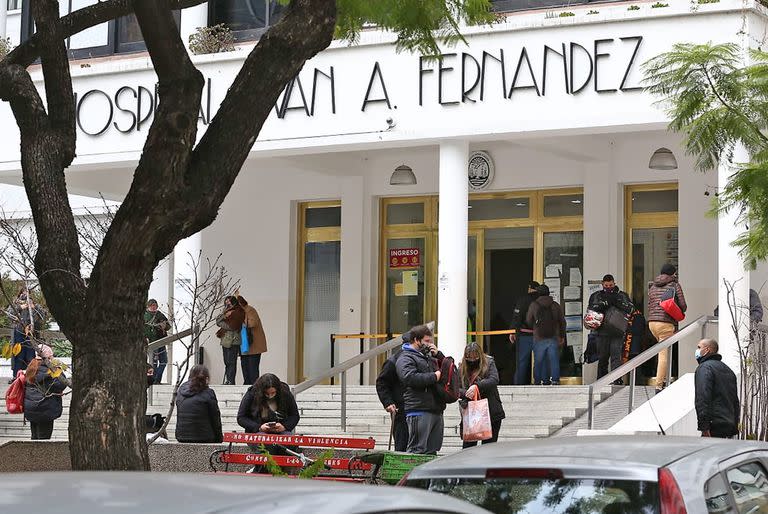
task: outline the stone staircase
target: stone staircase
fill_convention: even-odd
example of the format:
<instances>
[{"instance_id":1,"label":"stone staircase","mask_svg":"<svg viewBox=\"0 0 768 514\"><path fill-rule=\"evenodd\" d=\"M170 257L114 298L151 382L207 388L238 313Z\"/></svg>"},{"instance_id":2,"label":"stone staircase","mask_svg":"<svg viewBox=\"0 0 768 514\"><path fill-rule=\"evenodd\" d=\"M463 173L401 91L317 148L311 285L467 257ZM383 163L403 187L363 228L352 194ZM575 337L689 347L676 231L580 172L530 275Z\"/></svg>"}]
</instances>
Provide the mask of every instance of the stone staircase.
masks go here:
<instances>
[{"instance_id":1,"label":"stone staircase","mask_svg":"<svg viewBox=\"0 0 768 514\"><path fill-rule=\"evenodd\" d=\"M347 432L340 431L341 386L317 386L298 395L297 402L302 416L297 432L305 434L330 435L347 435L353 437L375 437L378 448L386 448L390 429L389 415L384 411L377 398L374 386L349 386L347 394ZM500 393L507 416L501 427L500 441L550 436L582 415L588 407L587 386L501 386ZM215 389L219 403L224 431L242 431L236 421L238 406L247 387L215 385ZM0 444L9 440L30 440L30 426L23 424L22 416L7 414L5 407L5 392L8 386L5 382L0 387ZM449 453L462 448L458 429L460 418L457 404L447 406L445 413L445 435L443 453ZM172 392L172 386L163 385L154 387L153 403L148 406L148 413L166 413ZM64 415L55 422L53 439L67 440L67 434L70 396L64 396ZM608 388L596 394L596 401L602 401L611 396L613 390ZM174 441L175 415L168 428L169 438Z\"/></svg>"}]
</instances>

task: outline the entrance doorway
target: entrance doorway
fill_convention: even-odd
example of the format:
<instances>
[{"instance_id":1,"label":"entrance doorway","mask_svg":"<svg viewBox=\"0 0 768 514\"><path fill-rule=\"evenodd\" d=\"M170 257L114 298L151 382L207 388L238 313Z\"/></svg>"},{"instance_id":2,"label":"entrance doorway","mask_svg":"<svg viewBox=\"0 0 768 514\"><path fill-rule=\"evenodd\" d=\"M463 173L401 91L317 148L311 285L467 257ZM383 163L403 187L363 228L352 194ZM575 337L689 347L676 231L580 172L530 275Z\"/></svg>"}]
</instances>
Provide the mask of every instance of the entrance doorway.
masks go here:
<instances>
[{"instance_id":1,"label":"entrance doorway","mask_svg":"<svg viewBox=\"0 0 768 514\"><path fill-rule=\"evenodd\" d=\"M582 189L558 189L556 190L472 194L469 201L468 264L467 277L468 331L508 330L510 326L516 300L527 291L527 283L533 279L549 285L554 298L561 303L569 316L567 345L563 352L561 383L581 383L582 332L581 319L583 250L582 246L583 194ZM381 204L381 233L379 330L388 333L401 333L415 324L435 320L437 312L437 224L438 198L434 196L419 197L383 198ZM515 348L505 335L474 338L496 359L502 384L512 384L516 365Z\"/></svg>"}]
</instances>

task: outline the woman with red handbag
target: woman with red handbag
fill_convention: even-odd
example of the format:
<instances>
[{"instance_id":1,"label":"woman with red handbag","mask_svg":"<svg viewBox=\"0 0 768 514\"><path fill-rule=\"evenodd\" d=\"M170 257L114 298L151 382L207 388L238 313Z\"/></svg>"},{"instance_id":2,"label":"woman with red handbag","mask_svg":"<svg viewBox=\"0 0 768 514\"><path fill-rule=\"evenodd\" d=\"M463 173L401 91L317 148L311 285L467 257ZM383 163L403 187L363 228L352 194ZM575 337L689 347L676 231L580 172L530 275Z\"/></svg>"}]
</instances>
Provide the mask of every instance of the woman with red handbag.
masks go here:
<instances>
[{"instance_id":1,"label":"woman with red handbag","mask_svg":"<svg viewBox=\"0 0 768 514\"><path fill-rule=\"evenodd\" d=\"M477 342L469 342L465 348L464 355L459 368L461 383L461 396L460 405L475 399L487 399L491 425L492 437L482 440L482 444L497 442L502 421L505 414L498 390L499 376L493 357L485 354ZM464 441L463 448L467 448L476 445L478 441Z\"/></svg>"},{"instance_id":2,"label":"woman with red handbag","mask_svg":"<svg viewBox=\"0 0 768 514\"><path fill-rule=\"evenodd\" d=\"M677 271L674 265L668 263L662 266L660 275L649 285L648 302L648 315L649 329L657 340L661 342L667 339L676 333L678 329L678 322L683 320L687 306L682 288L678 282ZM670 357L670 348L659 353L658 359L656 383L656 391L660 392L667 384L669 379L667 375L668 361Z\"/></svg>"}]
</instances>

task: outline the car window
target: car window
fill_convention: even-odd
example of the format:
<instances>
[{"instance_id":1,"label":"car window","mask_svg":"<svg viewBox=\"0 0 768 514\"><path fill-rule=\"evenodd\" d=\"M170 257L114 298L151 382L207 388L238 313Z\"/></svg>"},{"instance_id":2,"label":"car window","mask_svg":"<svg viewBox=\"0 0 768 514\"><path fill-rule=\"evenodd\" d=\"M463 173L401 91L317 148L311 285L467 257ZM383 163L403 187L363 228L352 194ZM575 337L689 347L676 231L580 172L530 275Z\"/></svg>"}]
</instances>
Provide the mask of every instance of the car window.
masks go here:
<instances>
[{"instance_id":1,"label":"car window","mask_svg":"<svg viewBox=\"0 0 768 514\"><path fill-rule=\"evenodd\" d=\"M734 514L735 512L730 503L728 492L728 486L722 475L718 473L709 479L704 486L704 496L707 508L708 514Z\"/></svg>"},{"instance_id":2,"label":"car window","mask_svg":"<svg viewBox=\"0 0 768 514\"><path fill-rule=\"evenodd\" d=\"M727 478L739 513L744 514L754 514L768 512L768 475L761 464L755 461L741 464L730 469L726 472Z\"/></svg>"},{"instance_id":3,"label":"car window","mask_svg":"<svg viewBox=\"0 0 768 514\"><path fill-rule=\"evenodd\" d=\"M658 484L653 482L622 480L495 478L472 479L466 478L409 480L407 485L445 494L464 500L498 514L568 514L572 513L587 514L657 514L659 510Z\"/></svg>"}]
</instances>

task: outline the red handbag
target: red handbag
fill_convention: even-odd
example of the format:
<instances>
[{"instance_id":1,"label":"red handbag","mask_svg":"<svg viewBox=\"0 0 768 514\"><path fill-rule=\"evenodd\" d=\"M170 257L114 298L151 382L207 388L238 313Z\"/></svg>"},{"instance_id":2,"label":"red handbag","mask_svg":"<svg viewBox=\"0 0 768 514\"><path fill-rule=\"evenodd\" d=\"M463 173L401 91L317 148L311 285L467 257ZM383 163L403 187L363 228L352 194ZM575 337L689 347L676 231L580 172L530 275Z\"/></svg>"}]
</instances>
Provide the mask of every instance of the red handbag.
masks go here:
<instances>
[{"instance_id":1,"label":"red handbag","mask_svg":"<svg viewBox=\"0 0 768 514\"><path fill-rule=\"evenodd\" d=\"M17 377L8 388L5 396L7 412L11 414L22 414L24 409L25 387L25 381L26 377L24 371L21 370L17 372Z\"/></svg>"},{"instance_id":2,"label":"red handbag","mask_svg":"<svg viewBox=\"0 0 768 514\"><path fill-rule=\"evenodd\" d=\"M685 315L680 308L676 300L676 286L673 286L664 293L659 304L664 311L674 320L677 322L682 321L685 317Z\"/></svg>"}]
</instances>

